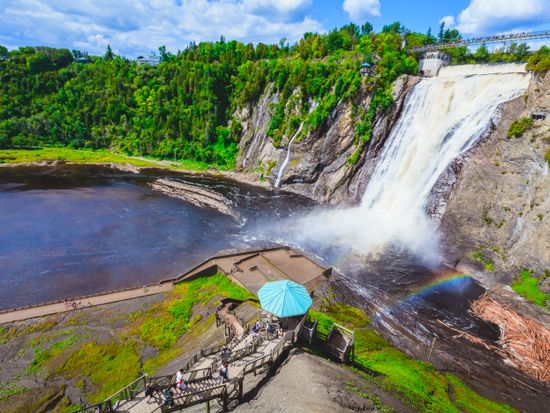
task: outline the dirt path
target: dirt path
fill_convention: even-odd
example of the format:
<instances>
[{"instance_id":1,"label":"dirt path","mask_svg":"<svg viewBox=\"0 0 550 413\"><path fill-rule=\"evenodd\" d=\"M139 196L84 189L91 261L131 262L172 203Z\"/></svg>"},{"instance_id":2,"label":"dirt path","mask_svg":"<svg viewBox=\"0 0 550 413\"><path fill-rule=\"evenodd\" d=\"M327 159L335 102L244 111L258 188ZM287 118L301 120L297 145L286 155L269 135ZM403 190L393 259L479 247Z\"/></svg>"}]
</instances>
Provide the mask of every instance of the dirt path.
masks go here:
<instances>
[{"instance_id":1,"label":"dirt path","mask_svg":"<svg viewBox=\"0 0 550 413\"><path fill-rule=\"evenodd\" d=\"M62 302L36 306L8 312L0 314L0 324L12 322L59 313L105 304L117 302L145 296L153 295L169 291L174 287L171 281L163 284L105 294L84 298L82 300Z\"/></svg>"}]
</instances>

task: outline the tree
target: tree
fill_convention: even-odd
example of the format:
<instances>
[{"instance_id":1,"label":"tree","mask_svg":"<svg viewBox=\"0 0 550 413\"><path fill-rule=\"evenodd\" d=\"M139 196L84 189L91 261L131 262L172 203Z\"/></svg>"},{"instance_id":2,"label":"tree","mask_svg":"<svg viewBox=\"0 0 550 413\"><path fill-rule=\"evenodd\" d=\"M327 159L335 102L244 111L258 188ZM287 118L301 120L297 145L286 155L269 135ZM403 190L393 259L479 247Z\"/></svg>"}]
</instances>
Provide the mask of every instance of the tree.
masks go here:
<instances>
[{"instance_id":1,"label":"tree","mask_svg":"<svg viewBox=\"0 0 550 413\"><path fill-rule=\"evenodd\" d=\"M442 21L440 25L440 27L438 37L438 41L439 43L443 42L443 38L445 29L445 21Z\"/></svg>"},{"instance_id":2,"label":"tree","mask_svg":"<svg viewBox=\"0 0 550 413\"><path fill-rule=\"evenodd\" d=\"M175 56L170 52L166 50L166 46L163 45L158 48L159 53L161 61L162 62L169 62L174 60Z\"/></svg>"},{"instance_id":3,"label":"tree","mask_svg":"<svg viewBox=\"0 0 550 413\"><path fill-rule=\"evenodd\" d=\"M109 43L105 54L104 57L105 60L112 60L114 56L111 47Z\"/></svg>"},{"instance_id":4,"label":"tree","mask_svg":"<svg viewBox=\"0 0 550 413\"><path fill-rule=\"evenodd\" d=\"M367 35L372 33L373 31L373 27L371 23L369 22L365 22L361 27L361 34L363 35Z\"/></svg>"},{"instance_id":5,"label":"tree","mask_svg":"<svg viewBox=\"0 0 550 413\"><path fill-rule=\"evenodd\" d=\"M8 49L4 46L0 45L0 60L3 60L8 59L9 55L9 53Z\"/></svg>"}]
</instances>

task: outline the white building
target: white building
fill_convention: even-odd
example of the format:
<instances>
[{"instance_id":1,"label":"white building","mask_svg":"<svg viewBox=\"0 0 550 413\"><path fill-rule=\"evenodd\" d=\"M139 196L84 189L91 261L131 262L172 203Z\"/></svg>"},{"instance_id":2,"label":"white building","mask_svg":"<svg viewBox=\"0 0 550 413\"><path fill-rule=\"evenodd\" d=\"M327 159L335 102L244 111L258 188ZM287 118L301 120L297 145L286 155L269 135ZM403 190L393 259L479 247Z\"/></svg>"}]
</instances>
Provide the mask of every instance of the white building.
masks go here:
<instances>
[{"instance_id":1,"label":"white building","mask_svg":"<svg viewBox=\"0 0 550 413\"><path fill-rule=\"evenodd\" d=\"M444 52L438 51L431 52L426 52L419 61L419 75L427 77L436 77L441 67L444 66L449 65L450 61L450 56Z\"/></svg>"},{"instance_id":2,"label":"white building","mask_svg":"<svg viewBox=\"0 0 550 413\"><path fill-rule=\"evenodd\" d=\"M158 65L160 62L160 57L154 52L153 52L148 56L138 56L136 59L136 63L139 65Z\"/></svg>"}]
</instances>

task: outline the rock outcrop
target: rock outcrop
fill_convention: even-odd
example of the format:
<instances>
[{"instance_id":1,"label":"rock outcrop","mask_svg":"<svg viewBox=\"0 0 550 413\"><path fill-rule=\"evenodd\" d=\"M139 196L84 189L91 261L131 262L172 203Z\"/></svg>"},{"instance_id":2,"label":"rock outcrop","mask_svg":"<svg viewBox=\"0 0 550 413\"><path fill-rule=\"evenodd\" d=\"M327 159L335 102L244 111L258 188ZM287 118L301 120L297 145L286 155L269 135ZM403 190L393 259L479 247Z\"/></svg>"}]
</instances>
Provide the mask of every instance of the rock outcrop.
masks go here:
<instances>
[{"instance_id":1,"label":"rock outcrop","mask_svg":"<svg viewBox=\"0 0 550 413\"><path fill-rule=\"evenodd\" d=\"M316 130L308 132L302 140L293 142L289 161L281 175L281 188L307 195L319 201L344 205L352 205L358 203L363 193L372 165L391 129L398 118L408 91L419 81L418 77L402 76L394 83L393 92L395 103L389 110L376 118L372 137L368 145L354 165L347 161L357 148L355 123L359 120L354 117L352 108L353 104L367 108L371 100L371 95L363 87L352 102L339 102L326 124ZM287 154L290 137L284 137L282 147L276 147L266 134L271 118L272 106L278 102L278 95L268 86L255 107L241 109L237 115L243 126L240 152L237 161L237 168L260 174L274 182Z\"/></svg>"},{"instance_id":2,"label":"rock outcrop","mask_svg":"<svg viewBox=\"0 0 550 413\"><path fill-rule=\"evenodd\" d=\"M500 119L488 137L479 144L465 158L457 160L440 182L454 188L449 194L445 212L441 218L441 227L446 235L447 250L450 261L474 264L481 268L483 264L488 267L484 274L488 283L492 281L509 283L514 275L525 267L539 273L550 270L550 185L549 164L545 156L550 147L550 118L534 121L532 126L520 137L506 137L511 123L521 117L529 117L532 110L538 108L550 112L550 73L534 76L525 95L503 105ZM435 206L433 212L442 209Z\"/></svg>"}]
</instances>

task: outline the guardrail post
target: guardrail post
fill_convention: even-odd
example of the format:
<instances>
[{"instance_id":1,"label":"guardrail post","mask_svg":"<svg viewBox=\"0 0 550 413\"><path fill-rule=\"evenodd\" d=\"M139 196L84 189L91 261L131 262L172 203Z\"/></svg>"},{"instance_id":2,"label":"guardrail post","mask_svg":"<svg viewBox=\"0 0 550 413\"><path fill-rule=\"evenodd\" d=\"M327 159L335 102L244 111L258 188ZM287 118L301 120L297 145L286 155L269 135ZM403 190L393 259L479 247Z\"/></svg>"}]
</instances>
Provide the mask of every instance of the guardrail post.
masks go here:
<instances>
[{"instance_id":1,"label":"guardrail post","mask_svg":"<svg viewBox=\"0 0 550 413\"><path fill-rule=\"evenodd\" d=\"M242 379L239 379L238 396L239 403L242 399L243 395L243 384L244 378L240 378Z\"/></svg>"}]
</instances>

